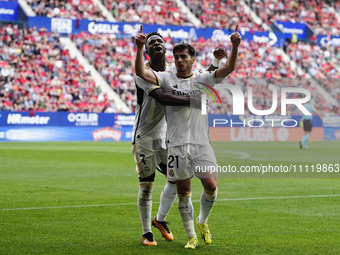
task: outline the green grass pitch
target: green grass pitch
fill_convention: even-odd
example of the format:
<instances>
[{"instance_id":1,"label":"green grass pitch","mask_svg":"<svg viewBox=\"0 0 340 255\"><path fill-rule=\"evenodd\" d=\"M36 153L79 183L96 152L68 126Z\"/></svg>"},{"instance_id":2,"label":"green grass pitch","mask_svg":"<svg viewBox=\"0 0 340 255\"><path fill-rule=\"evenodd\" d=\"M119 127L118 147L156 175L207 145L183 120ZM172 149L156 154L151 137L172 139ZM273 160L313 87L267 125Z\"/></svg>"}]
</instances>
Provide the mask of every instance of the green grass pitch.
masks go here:
<instances>
[{"instance_id":1,"label":"green grass pitch","mask_svg":"<svg viewBox=\"0 0 340 255\"><path fill-rule=\"evenodd\" d=\"M175 203L167 219L171 223L170 227L175 237L174 242L166 242L157 229L153 229L155 238L158 243L158 247L144 247L141 242L142 230L136 203L138 190L138 180L129 142L89 142L21 143L0 143L0 254L194 254L340 254L340 178L263 178L276 175L256 176L261 178L218 178L218 199L209 219L209 225L213 239L212 245L204 245L200 239L198 248L193 251L185 251L186 235ZM340 164L339 142L309 142L310 150L299 150L297 142L239 143L213 143L219 165L230 164L235 166L269 164L276 165L305 164ZM152 215L156 215L161 191L165 183L164 177L156 174L153 202ZM192 182L194 213L196 218L199 212L199 198L203 187L196 177ZM196 226L196 232L199 237L199 231Z\"/></svg>"}]
</instances>

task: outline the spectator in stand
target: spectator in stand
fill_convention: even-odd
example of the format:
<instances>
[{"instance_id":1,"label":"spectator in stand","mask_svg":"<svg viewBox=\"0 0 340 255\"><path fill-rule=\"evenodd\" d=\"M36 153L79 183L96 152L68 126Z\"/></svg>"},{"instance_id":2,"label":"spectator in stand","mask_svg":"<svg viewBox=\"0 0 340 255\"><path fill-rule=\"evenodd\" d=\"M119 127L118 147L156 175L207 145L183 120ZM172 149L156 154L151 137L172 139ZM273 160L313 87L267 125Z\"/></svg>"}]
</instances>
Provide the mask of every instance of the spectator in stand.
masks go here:
<instances>
[{"instance_id":1,"label":"spectator in stand","mask_svg":"<svg viewBox=\"0 0 340 255\"><path fill-rule=\"evenodd\" d=\"M312 28L316 34L324 34L339 35L340 31L340 27L337 20L335 13L331 11L329 6L322 0L308 0L304 1L284 0L270 0L262 1L246 0L247 4L251 7L260 18L269 25L274 21L293 22L300 22L308 24ZM340 6L337 1L337 6Z\"/></svg>"},{"instance_id":2,"label":"spectator in stand","mask_svg":"<svg viewBox=\"0 0 340 255\"><path fill-rule=\"evenodd\" d=\"M196 0L186 0L185 2L191 11L201 22L201 27L212 27L222 29L227 29L231 30L238 24L242 29L242 31L248 31L252 32L257 31L265 31L261 26L254 22L250 15L245 13L245 8L241 4L239 0L234 1L228 0L223 0L202 1Z\"/></svg>"},{"instance_id":3,"label":"spectator in stand","mask_svg":"<svg viewBox=\"0 0 340 255\"><path fill-rule=\"evenodd\" d=\"M128 1L112 0L108 2L107 7L112 12L114 16L118 21L129 22L139 22L147 24L170 25L180 25L191 26L193 25L188 18L186 14L182 12L177 5L176 1L172 0L150 0Z\"/></svg>"},{"instance_id":4,"label":"spectator in stand","mask_svg":"<svg viewBox=\"0 0 340 255\"><path fill-rule=\"evenodd\" d=\"M121 99L127 103L128 107L134 110L134 102L136 98L134 81L133 76L132 62L134 55L134 44L131 38L116 38L116 36L103 34L92 35L86 32L82 32L75 36L73 38L78 48L82 51L83 55L89 59L95 67L103 76L111 86L116 93L120 95Z\"/></svg>"},{"instance_id":5,"label":"spectator in stand","mask_svg":"<svg viewBox=\"0 0 340 255\"><path fill-rule=\"evenodd\" d=\"M68 51L64 50L59 43L58 36L54 33L47 33L44 29L38 30L34 28L18 30L16 26L9 32L5 26L0 29L0 38L2 38L2 45L0 48L0 99L2 108L11 111L27 111L32 108L35 111L55 111L59 110L86 111L104 112L110 105L106 98L95 85L89 73L85 72L76 59L71 59Z\"/></svg>"},{"instance_id":6,"label":"spectator in stand","mask_svg":"<svg viewBox=\"0 0 340 255\"><path fill-rule=\"evenodd\" d=\"M340 47L311 45L305 42L298 42L298 44L289 44L289 55L307 72L309 72L312 77L317 78L340 78L340 69L339 71L340 63L339 59L340 55Z\"/></svg>"},{"instance_id":7,"label":"spectator in stand","mask_svg":"<svg viewBox=\"0 0 340 255\"><path fill-rule=\"evenodd\" d=\"M38 16L45 16L51 18L63 18L78 19L76 20L82 19L86 19L98 21L103 21L108 20L103 16L102 12L98 6L94 5L93 1L89 0L70 0L66 1L60 0L27 0L28 4L30 4L32 8Z\"/></svg>"}]
</instances>

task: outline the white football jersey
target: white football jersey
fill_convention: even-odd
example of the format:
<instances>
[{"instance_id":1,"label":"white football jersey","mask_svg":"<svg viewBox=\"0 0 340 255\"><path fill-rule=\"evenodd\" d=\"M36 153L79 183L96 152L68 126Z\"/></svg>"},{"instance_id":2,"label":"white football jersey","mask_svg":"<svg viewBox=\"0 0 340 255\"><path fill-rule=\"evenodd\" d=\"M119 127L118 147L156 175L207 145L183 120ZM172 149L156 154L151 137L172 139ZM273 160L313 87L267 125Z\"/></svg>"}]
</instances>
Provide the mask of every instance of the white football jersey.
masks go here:
<instances>
[{"instance_id":1,"label":"white football jersey","mask_svg":"<svg viewBox=\"0 0 340 255\"><path fill-rule=\"evenodd\" d=\"M133 143L140 141L147 141L166 138L166 121L164 116L165 112L165 107L157 101L148 95L153 89L159 88L159 86L152 85L146 82L139 77L135 77L136 91L137 96L136 115L133 130ZM166 67L165 71L170 73L175 72L176 74L176 68L174 64L170 64L166 63ZM145 63L145 70L151 70L157 72L150 66L150 62Z\"/></svg>"},{"instance_id":2,"label":"white football jersey","mask_svg":"<svg viewBox=\"0 0 340 255\"><path fill-rule=\"evenodd\" d=\"M166 106L167 132L167 146L170 147L188 144L200 144L202 145L210 143L209 138L209 134L208 115L202 115L201 109L194 108L189 106ZM154 73L158 81L158 85L164 92L179 96L190 97L198 94L202 92L199 88L207 89L206 84L213 87L216 83L215 79L216 71L214 72L202 72L204 73L193 72L191 76L184 78L180 78L173 72L169 73L161 72Z\"/></svg>"}]
</instances>

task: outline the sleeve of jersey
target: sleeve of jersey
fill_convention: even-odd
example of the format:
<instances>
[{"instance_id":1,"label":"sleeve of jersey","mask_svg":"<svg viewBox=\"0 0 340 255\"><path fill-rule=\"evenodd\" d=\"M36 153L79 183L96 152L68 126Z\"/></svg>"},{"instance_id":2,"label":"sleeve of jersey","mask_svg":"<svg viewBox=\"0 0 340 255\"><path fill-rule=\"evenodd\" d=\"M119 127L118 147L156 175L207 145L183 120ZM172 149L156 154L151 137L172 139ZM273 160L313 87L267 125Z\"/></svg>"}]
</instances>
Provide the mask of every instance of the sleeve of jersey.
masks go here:
<instances>
[{"instance_id":1,"label":"sleeve of jersey","mask_svg":"<svg viewBox=\"0 0 340 255\"><path fill-rule=\"evenodd\" d=\"M201 77L204 84L205 83L213 87L217 82L218 84L216 77L216 70L213 72L205 72L201 73Z\"/></svg>"},{"instance_id":2,"label":"sleeve of jersey","mask_svg":"<svg viewBox=\"0 0 340 255\"><path fill-rule=\"evenodd\" d=\"M147 82L141 78L137 76L135 77L136 85L142 89L148 94L152 92L153 90L161 88L157 85L151 84Z\"/></svg>"},{"instance_id":3,"label":"sleeve of jersey","mask_svg":"<svg viewBox=\"0 0 340 255\"><path fill-rule=\"evenodd\" d=\"M157 82L157 84L159 87L160 88L164 91L165 83L166 78L169 78L170 76L169 74L162 72L153 72L154 76L155 75Z\"/></svg>"}]
</instances>

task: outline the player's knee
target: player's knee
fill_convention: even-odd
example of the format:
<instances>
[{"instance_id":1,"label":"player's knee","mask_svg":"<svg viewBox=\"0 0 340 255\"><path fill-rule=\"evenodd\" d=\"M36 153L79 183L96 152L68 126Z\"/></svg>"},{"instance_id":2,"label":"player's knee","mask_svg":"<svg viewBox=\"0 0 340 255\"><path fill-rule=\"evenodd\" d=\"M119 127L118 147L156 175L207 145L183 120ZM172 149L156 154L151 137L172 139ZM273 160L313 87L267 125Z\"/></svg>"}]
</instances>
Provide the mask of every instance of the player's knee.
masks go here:
<instances>
[{"instance_id":1,"label":"player's knee","mask_svg":"<svg viewBox=\"0 0 340 255\"><path fill-rule=\"evenodd\" d=\"M176 182L177 189L177 193L182 196L186 196L190 194L191 194L191 183L190 179L184 179L186 180L181 180Z\"/></svg>"},{"instance_id":2,"label":"player's knee","mask_svg":"<svg viewBox=\"0 0 340 255\"><path fill-rule=\"evenodd\" d=\"M177 182L177 193L182 196L186 196L190 194L191 194L191 186L189 182L189 186L187 183L181 183Z\"/></svg>"},{"instance_id":3,"label":"player's knee","mask_svg":"<svg viewBox=\"0 0 340 255\"><path fill-rule=\"evenodd\" d=\"M138 206L141 207L149 207L152 200L152 192L154 184L154 182L143 181L145 182L139 182L140 187L138 195ZM145 177L144 180L146 179Z\"/></svg>"},{"instance_id":4,"label":"player's knee","mask_svg":"<svg viewBox=\"0 0 340 255\"><path fill-rule=\"evenodd\" d=\"M206 190L210 192L215 192L217 188L217 183L215 184L213 184L209 186Z\"/></svg>"},{"instance_id":5,"label":"player's knee","mask_svg":"<svg viewBox=\"0 0 340 255\"><path fill-rule=\"evenodd\" d=\"M202 182L204 189L208 191L209 192L215 192L215 191L217 188L217 178L212 178L208 179L202 179Z\"/></svg>"}]
</instances>

